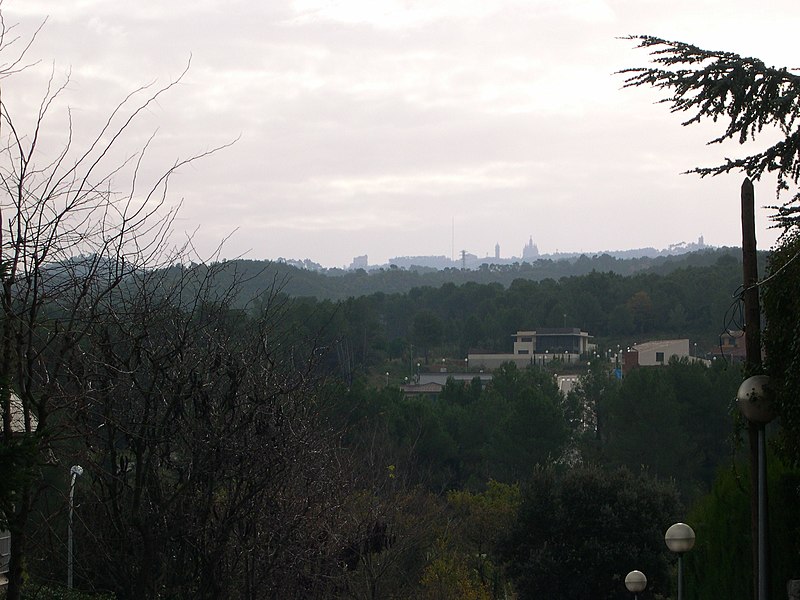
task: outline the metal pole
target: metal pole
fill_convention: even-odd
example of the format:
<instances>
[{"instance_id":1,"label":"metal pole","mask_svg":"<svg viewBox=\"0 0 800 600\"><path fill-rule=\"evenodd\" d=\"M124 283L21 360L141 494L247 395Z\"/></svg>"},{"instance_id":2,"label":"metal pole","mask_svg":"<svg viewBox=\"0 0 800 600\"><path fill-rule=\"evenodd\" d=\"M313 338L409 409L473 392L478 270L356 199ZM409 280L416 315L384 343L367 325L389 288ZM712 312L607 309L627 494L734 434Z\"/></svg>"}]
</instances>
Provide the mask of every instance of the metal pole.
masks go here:
<instances>
[{"instance_id":1,"label":"metal pole","mask_svg":"<svg viewBox=\"0 0 800 600\"><path fill-rule=\"evenodd\" d=\"M683 600L683 568L682 553L679 553L678 556L678 597L677 595L678 600Z\"/></svg>"},{"instance_id":2,"label":"metal pole","mask_svg":"<svg viewBox=\"0 0 800 600\"><path fill-rule=\"evenodd\" d=\"M83 474L83 468L79 465L73 465L70 469L71 476L69 494L68 523L68 545L67 568L67 586L70 590L73 585L73 520L74 498L74 493L76 478Z\"/></svg>"},{"instance_id":3,"label":"metal pole","mask_svg":"<svg viewBox=\"0 0 800 600\"><path fill-rule=\"evenodd\" d=\"M768 567L766 536L767 530L767 503L766 480L766 459L765 426L761 425L758 429L758 526L758 594L759 600L768 600L768 586L767 565Z\"/></svg>"},{"instance_id":4,"label":"metal pole","mask_svg":"<svg viewBox=\"0 0 800 600\"><path fill-rule=\"evenodd\" d=\"M73 586L73 506L74 490L77 474L73 470L71 478L69 494L68 528L68 545L67 568L67 586L70 590Z\"/></svg>"}]
</instances>

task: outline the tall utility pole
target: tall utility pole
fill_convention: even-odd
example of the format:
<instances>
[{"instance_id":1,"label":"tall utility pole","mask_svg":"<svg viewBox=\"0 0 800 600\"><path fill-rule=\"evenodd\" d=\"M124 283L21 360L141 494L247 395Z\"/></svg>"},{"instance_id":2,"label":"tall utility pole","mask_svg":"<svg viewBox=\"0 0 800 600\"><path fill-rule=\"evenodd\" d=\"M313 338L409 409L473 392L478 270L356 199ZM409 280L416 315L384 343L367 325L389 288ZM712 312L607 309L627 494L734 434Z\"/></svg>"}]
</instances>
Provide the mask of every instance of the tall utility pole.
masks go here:
<instances>
[{"instance_id":1,"label":"tall utility pole","mask_svg":"<svg viewBox=\"0 0 800 600\"><path fill-rule=\"evenodd\" d=\"M745 321L746 365L749 375L756 374L762 369L761 358L760 325L761 313L759 299L757 257L755 227L754 190L753 185L749 178L745 178L741 190L742 238L744 301Z\"/></svg>"},{"instance_id":2,"label":"tall utility pole","mask_svg":"<svg viewBox=\"0 0 800 600\"><path fill-rule=\"evenodd\" d=\"M743 263L743 300L744 304L746 356L745 373L747 377L762 373L761 350L761 315L759 299L757 257L755 227L755 204L753 183L746 177L741 188L742 247ZM759 454L759 434L763 435L764 426L748 421L748 436L750 452L751 490L751 520L754 596L760 600L767 600L769 596L769 582L768 573L769 567L767 503L765 486L759 486L759 480L766 481L766 462ZM760 494L759 487L764 487Z\"/></svg>"}]
</instances>

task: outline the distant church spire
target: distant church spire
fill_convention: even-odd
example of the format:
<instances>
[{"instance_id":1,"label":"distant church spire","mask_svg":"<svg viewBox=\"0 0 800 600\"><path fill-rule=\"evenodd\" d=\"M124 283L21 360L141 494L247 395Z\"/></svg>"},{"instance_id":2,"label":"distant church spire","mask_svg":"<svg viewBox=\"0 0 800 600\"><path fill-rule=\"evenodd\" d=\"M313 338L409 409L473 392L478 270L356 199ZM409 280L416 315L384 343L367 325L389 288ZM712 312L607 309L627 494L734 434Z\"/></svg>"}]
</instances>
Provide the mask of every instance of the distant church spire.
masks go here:
<instances>
[{"instance_id":1,"label":"distant church spire","mask_svg":"<svg viewBox=\"0 0 800 600\"><path fill-rule=\"evenodd\" d=\"M524 247L523 252L522 260L536 260L539 255L539 251L536 245L533 240L531 235L528 244Z\"/></svg>"}]
</instances>

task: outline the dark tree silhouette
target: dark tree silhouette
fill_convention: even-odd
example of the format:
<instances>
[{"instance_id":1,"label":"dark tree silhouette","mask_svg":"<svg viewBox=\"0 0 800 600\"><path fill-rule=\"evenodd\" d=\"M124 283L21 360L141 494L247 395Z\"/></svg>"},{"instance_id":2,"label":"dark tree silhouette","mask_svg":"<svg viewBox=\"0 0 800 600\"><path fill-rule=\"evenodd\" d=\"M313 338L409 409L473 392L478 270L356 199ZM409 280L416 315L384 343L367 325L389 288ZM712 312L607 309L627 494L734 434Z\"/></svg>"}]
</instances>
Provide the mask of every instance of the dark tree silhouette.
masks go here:
<instances>
[{"instance_id":1,"label":"dark tree silhouette","mask_svg":"<svg viewBox=\"0 0 800 600\"><path fill-rule=\"evenodd\" d=\"M796 185L800 177L800 75L786 68L767 67L760 59L746 57L730 52L705 50L691 44L644 35L625 38L639 42L637 48L648 49L656 66L632 68L619 71L626 76L624 87L650 86L668 93L660 102L668 104L672 113L687 112L690 116L683 124L688 125L705 120L726 122L724 130L711 144L733 139L741 144L759 139L764 131L779 131L782 139L755 153L741 158L727 159L717 166L692 168L689 172L705 176L734 172L743 172L754 181L769 173L777 174L778 195ZM780 227L788 228L800 223L800 191L796 191L789 199L775 207L775 221Z\"/></svg>"}]
</instances>

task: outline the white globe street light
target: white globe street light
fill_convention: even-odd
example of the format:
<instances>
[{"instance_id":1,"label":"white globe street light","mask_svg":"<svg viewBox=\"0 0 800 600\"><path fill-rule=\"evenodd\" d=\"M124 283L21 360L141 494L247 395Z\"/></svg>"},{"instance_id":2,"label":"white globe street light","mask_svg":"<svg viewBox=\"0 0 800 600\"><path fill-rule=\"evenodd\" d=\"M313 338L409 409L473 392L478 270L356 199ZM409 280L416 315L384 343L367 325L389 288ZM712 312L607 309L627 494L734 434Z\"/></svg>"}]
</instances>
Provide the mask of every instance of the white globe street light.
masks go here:
<instances>
[{"instance_id":1,"label":"white globe street light","mask_svg":"<svg viewBox=\"0 0 800 600\"><path fill-rule=\"evenodd\" d=\"M69 492L68 530L68 545L67 568L67 588L73 588L73 518L75 479L83 474L83 468L79 465L73 465L70 469L71 478Z\"/></svg>"},{"instance_id":2,"label":"white globe street light","mask_svg":"<svg viewBox=\"0 0 800 600\"><path fill-rule=\"evenodd\" d=\"M737 403L742 414L752 423L763 425L767 424L775 418L775 413L772 404L769 392L769 377L765 375L758 375L747 378L739 387L737 393Z\"/></svg>"},{"instance_id":3,"label":"white globe street light","mask_svg":"<svg viewBox=\"0 0 800 600\"><path fill-rule=\"evenodd\" d=\"M671 551L680 554L688 551L692 549L695 543L695 534L692 528L688 525L684 523L677 523L669 527L665 535L665 540L666 544Z\"/></svg>"},{"instance_id":4,"label":"white globe street light","mask_svg":"<svg viewBox=\"0 0 800 600\"><path fill-rule=\"evenodd\" d=\"M682 557L684 553L692 549L695 543L695 534L692 528L688 525L684 523L676 523L669 527L665 534L665 542L670 551L675 552L678 556L678 600L683 600L683 566Z\"/></svg>"},{"instance_id":5,"label":"white globe street light","mask_svg":"<svg viewBox=\"0 0 800 600\"><path fill-rule=\"evenodd\" d=\"M634 599L638 599L638 593L643 591L646 587L647 583L647 578L641 571L633 570L626 575L624 582L627 589L634 594Z\"/></svg>"}]
</instances>

